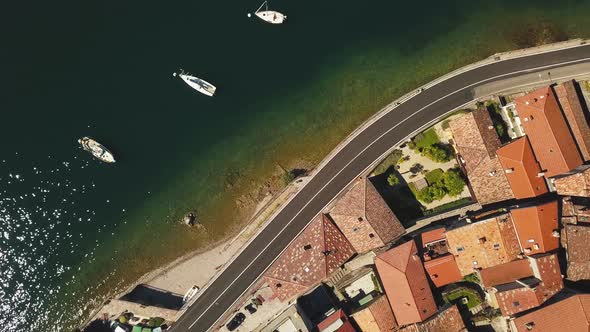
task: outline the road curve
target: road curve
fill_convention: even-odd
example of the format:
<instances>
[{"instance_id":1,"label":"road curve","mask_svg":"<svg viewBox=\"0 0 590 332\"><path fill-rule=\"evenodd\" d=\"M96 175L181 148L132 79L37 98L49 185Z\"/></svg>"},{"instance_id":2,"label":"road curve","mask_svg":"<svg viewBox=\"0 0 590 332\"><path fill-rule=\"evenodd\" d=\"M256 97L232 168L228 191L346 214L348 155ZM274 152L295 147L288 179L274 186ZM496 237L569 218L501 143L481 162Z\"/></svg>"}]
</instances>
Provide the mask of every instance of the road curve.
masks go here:
<instances>
[{"instance_id":1,"label":"road curve","mask_svg":"<svg viewBox=\"0 0 590 332\"><path fill-rule=\"evenodd\" d=\"M366 128L346 144L297 194L268 225L239 255L197 299L172 327L172 331L206 331L225 322L216 322L225 312L267 268L299 232L342 190L355 178L385 152L417 129L450 110L461 106L473 100L473 89L484 84L525 74L543 69L548 71L552 69L575 63L590 63L590 44L576 47L500 61L469 70L439 83L418 94L383 116Z\"/></svg>"}]
</instances>

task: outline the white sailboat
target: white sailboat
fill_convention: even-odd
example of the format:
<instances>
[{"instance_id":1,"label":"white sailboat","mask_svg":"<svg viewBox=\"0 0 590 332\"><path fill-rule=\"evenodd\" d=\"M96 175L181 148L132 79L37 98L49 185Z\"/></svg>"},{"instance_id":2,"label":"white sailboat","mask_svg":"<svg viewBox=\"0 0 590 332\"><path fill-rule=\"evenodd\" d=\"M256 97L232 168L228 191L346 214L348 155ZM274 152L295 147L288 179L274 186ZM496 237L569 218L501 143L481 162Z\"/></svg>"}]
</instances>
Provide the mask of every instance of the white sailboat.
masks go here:
<instances>
[{"instance_id":1,"label":"white sailboat","mask_svg":"<svg viewBox=\"0 0 590 332\"><path fill-rule=\"evenodd\" d=\"M177 75L188 85L194 89L208 96L214 96L216 89L216 87L210 83L206 81L191 75L190 73L184 72L181 68L181 74L173 73L176 78Z\"/></svg>"},{"instance_id":2,"label":"white sailboat","mask_svg":"<svg viewBox=\"0 0 590 332\"><path fill-rule=\"evenodd\" d=\"M287 16L277 11L269 10L268 9L268 1L264 1L264 3L259 7L255 13L255 15L264 21L273 24L281 24L286 20ZM261 10L264 6L265 10ZM250 16L250 14L247 15Z\"/></svg>"}]
</instances>

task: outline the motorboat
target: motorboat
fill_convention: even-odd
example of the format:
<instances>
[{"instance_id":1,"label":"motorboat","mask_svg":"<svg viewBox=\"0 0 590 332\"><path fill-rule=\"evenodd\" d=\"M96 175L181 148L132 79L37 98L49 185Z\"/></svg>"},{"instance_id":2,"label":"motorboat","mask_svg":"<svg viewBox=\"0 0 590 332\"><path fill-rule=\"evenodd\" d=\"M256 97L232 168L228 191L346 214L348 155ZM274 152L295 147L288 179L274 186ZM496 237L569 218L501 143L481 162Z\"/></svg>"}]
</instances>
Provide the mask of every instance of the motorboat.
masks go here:
<instances>
[{"instance_id":1,"label":"motorboat","mask_svg":"<svg viewBox=\"0 0 590 332\"><path fill-rule=\"evenodd\" d=\"M96 158L104 162L109 163L114 163L115 159L112 153L105 147L101 144L91 138L87 137L80 138L78 141L84 150L89 152Z\"/></svg>"}]
</instances>

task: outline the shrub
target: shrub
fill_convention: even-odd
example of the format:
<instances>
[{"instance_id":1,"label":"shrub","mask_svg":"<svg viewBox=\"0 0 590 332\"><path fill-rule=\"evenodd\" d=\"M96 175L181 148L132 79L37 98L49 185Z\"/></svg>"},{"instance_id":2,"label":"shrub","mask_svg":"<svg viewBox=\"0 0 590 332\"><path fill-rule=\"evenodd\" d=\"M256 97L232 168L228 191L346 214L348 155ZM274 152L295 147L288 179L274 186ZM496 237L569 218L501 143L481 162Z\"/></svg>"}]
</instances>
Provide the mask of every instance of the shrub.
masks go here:
<instances>
[{"instance_id":1,"label":"shrub","mask_svg":"<svg viewBox=\"0 0 590 332\"><path fill-rule=\"evenodd\" d=\"M434 128L431 128L426 131L417 135L414 139L413 142L415 142L416 146L420 148L423 148L437 144L440 140Z\"/></svg>"},{"instance_id":2,"label":"shrub","mask_svg":"<svg viewBox=\"0 0 590 332\"><path fill-rule=\"evenodd\" d=\"M422 189L422 190L418 191L416 196L418 200L419 200L426 203L430 203L436 200L439 200L443 198L446 194L446 192L443 187L441 187L439 183L434 184Z\"/></svg>"},{"instance_id":3,"label":"shrub","mask_svg":"<svg viewBox=\"0 0 590 332\"><path fill-rule=\"evenodd\" d=\"M450 161L451 157L451 155L448 149L444 146L439 144L436 144L423 148L422 153L422 155L436 162L446 162Z\"/></svg>"},{"instance_id":4,"label":"shrub","mask_svg":"<svg viewBox=\"0 0 590 332\"><path fill-rule=\"evenodd\" d=\"M414 150L416 147L416 143L415 143L412 141L411 140L408 144L408 148Z\"/></svg>"},{"instance_id":5,"label":"shrub","mask_svg":"<svg viewBox=\"0 0 590 332\"><path fill-rule=\"evenodd\" d=\"M449 122L451 121L447 119L448 120L444 120L441 125L442 129L444 130L448 130L450 127Z\"/></svg>"},{"instance_id":6,"label":"shrub","mask_svg":"<svg viewBox=\"0 0 590 332\"><path fill-rule=\"evenodd\" d=\"M423 165L417 163L411 166L413 167L410 168L410 172L414 174L416 174L420 172L424 169Z\"/></svg>"},{"instance_id":7,"label":"shrub","mask_svg":"<svg viewBox=\"0 0 590 332\"><path fill-rule=\"evenodd\" d=\"M444 173L442 169L438 168L439 169L435 169L427 173L425 176L426 179L429 184L433 184L439 182L441 179Z\"/></svg>"},{"instance_id":8,"label":"shrub","mask_svg":"<svg viewBox=\"0 0 590 332\"><path fill-rule=\"evenodd\" d=\"M394 187L399 184L400 181L397 175L398 174L392 173L387 177L387 180L388 184L392 187Z\"/></svg>"},{"instance_id":9,"label":"shrub","mask_svg":"<svg viewBox=\"0 0 590 332\"><path fill-rule=\"evenodd\" d=\"M386 173L390 168L395 166L400 162L403 157L403 154L401 150L396 149L388 156L374 169L373 174L376 175L380 175Z\"/></svg>"},{"instance_id":10,"label":"shrub","mask_svg":"<svg viewBox=\"0 0 590 332\"><path fill-rule=\"evenodd\" d=\"M457 196L462 193L465 186L465 182L461 176L458 170L452 169L445 172L442 176L442 181L445 189L448 194L452 197Z\"/></svg>"},{"instance_id":11,"label":"shrub","mask_svg":"<svg viewBox=\"0 0 590 332\"><path fill-rule=\"evenodd\" d=\"M473 274L465 275L463 279L468 282L479 284L480 281L478 277L475 273L471 273Z\"/></svg>"},{"instance_id":12,"label":"shrub","mask_svg":"<svg viewBox=\"0 0 590 332\"><path fill-rule=\"evenodd\" d=\"M165 319L160 317L153 317L151 318L150 318L147 324L150 327L158 327L162 325L165 321Z\"/></svg>"}]
</instances>

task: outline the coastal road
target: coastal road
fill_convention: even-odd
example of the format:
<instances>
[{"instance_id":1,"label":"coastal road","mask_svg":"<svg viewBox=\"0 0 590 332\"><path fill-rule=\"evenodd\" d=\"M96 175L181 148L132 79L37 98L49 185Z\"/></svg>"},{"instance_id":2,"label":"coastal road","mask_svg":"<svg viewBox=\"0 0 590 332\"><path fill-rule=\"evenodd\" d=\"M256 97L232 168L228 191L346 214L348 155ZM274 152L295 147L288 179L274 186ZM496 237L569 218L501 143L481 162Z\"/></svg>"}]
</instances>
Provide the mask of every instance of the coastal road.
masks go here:
<instances>
[{"instance_id":1,"label":"coastal road","mask_svg":"<svg viewBox=\"0 0 590 332\"><path fill-rule=\"evenodd\" d=\"M474 100L476 88L502 81L508 82L533 72L551 72L551 76L555 79L562 68L568 68L569 72L590 68L590 44L576 47L494 62L456 75L428 88L381 117L359 133L352 139L321 168L268 225L239 255L214 282L210 284L172 327L172 331L206 331L227 323L218 320L268 267L299 232L336 196L352 181L376 160L393 146L424 125L452 110Z\"/></svg>"}]
</instances>

